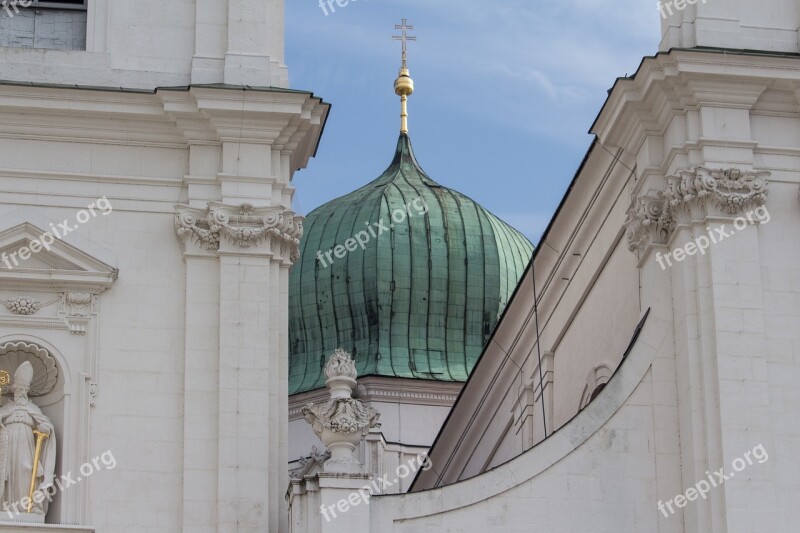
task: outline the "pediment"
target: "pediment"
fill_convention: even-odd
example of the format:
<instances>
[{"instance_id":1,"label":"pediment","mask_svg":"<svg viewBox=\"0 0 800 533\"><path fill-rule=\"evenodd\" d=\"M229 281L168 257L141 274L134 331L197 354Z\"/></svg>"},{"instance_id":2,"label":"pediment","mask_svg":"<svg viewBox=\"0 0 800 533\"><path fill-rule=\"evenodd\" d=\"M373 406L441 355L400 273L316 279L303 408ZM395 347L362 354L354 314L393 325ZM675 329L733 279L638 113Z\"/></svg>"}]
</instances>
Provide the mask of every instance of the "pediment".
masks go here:
<instances>
[{"instance_id":1,"label":"pediment","mask_svg":"<svg viewBox=\"0 0 800 533\"><path fill-rule=\"evenodd\" d=\"M85 250L63 240L52 237L52 233L43 238L47 231L27 221L0 232L0 285L6 287L35 285L57 289L80 289L92 292L101 292L110 287L117 277L119 270ZM44 241L51 241L45 246L40 246Z\"/></svg>"}]
</instances>

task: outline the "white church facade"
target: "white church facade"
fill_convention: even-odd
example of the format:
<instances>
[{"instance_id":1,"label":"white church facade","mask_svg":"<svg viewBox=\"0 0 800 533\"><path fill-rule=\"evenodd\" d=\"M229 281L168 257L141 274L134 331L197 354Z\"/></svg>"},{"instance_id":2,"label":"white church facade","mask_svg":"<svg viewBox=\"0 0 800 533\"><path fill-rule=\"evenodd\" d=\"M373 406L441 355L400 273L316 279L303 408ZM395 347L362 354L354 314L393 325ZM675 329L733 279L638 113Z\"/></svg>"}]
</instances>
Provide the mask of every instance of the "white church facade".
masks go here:
<instances>
[{"instance_id":1,"label":"white church facade","mask_svg":"<svg viewBox=\"0 0 800 533\"><path fill-rule=\"evenodd\" d=\"M162 533L540 531L699 533L794 532L800 494L800 243L791 228L800 225L800 7L797 0L687 2L664 19L660 52L644 59L635 75L617 80L591 129L596 138L535 252L494 216L431 181L417 163L404 130L385 183L411 171L424 206L394 235L414 251L415 235L436 235L435 216L456 201L495 238L494 249L507 268L479 278L505 280L515 271L522 281L483 290L469 328L448 327L447 298L425 300L427 334L398 336L396 318L406 313L405 332L420 322L410 310L421 302L412 287L391 279L395 301L364 300L371 317L387 311L389 337L356 321L309 327L316 305L294 295L320 276L314 261L304 262L304 239L339 239L312 220L308 224L292 210L292 176L316 153L330 106L311 92L290 89L284 57L284 0L91 0L26 7L0 21L0 423L0 532ZM462 298L476 271L445 269L432 254L424 291ZM375 267L347 268L365 282L386 282L377 251ZM337 309L336 296L314 287L321 314ZM430 332L442 322L449 342L440 348ZM397 91L404 103L413 90L400 78Z\"/></svg>"}]
</instances>

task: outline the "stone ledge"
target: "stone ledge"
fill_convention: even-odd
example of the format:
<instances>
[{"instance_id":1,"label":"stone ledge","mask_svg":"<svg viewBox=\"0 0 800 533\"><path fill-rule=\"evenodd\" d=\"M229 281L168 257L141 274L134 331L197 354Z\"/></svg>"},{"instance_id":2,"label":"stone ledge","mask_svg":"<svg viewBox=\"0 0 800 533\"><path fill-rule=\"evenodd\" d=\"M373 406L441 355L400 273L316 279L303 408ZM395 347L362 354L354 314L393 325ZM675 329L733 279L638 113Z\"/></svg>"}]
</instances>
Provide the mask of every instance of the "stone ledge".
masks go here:
<instances>
[{"instance_id":1,"label":"stone ledge","mask_svg":"<svg viewBox=\"0 0 800 533\"><path fill-rule=\"evenodd\" d=\"M80 533L95 533L95 528L91 526L59 525L55 524L22 524L6 523L0 522L0 532L6 532L13 533L17 532L28 533Z\"/></svg>"}]
</instances>

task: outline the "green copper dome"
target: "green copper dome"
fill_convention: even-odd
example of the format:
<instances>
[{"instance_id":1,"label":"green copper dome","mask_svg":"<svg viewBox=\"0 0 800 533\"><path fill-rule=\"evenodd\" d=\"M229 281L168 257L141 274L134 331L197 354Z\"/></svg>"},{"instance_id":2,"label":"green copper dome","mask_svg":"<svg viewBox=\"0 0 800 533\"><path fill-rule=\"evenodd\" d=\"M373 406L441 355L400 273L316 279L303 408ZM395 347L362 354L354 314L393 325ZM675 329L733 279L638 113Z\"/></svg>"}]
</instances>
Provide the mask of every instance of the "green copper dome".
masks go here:
<instances>
[{"instance_id":1,"label":"green copper dome","mask_svg":"<svg viewBox=\"0 0 800 533\"><path fill-rule=\"evenodd\" d=\"M425 174L414 157L408 135L401 134L392 164L379 178L357 190L317 208L306 217L299 260L291 270L289 293L290 395L324 386L323 364L336 348L343 348L354 356L359 376L369 375L465 382L529 261L533 247L524 236L464 195L439 185Z\"/></svg>"}]
</instances>

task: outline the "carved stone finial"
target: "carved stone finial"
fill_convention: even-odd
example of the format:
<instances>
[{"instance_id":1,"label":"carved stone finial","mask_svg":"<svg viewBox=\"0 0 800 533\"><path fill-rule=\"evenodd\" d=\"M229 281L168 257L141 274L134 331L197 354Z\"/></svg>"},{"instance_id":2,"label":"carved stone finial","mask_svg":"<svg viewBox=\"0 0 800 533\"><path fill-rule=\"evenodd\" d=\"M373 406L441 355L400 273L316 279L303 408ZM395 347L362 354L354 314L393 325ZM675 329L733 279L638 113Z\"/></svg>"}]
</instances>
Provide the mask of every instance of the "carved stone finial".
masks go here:
<instances>
[{"instance_id":1,"label":"carved stone finial","mask_svg":"<svg viewBox=\"0 0 800 533\"><path fill-rule=\"evenodd\" d=\"M324 467L327 472L342 472L353 473L360 472L361 466L353 454L358 444L369 432L371 428L381 426L378 422L380 415L375 409L352 397L352 392L356 386L357 371L350 355L343 350L337 349L326 364L325 371L327 377L326 384L331 392L331 399L322 404L307 403L301 410L307 422L311 425L315 433L331 452L331 458L325 461Z\"/></svg>"},{"instance_id":2,"label":"carved stone finial","mask_svg":"<svg viewBox=\"0 0 800 533\"><path fill-rule=\"evenodd\" d=\"M340 348L336 349L331 357L325 365L325 374L330 379L337 377L347 377L355 380L357 373L354 362L349 353Z\"/></svg>"}]
</instances>

